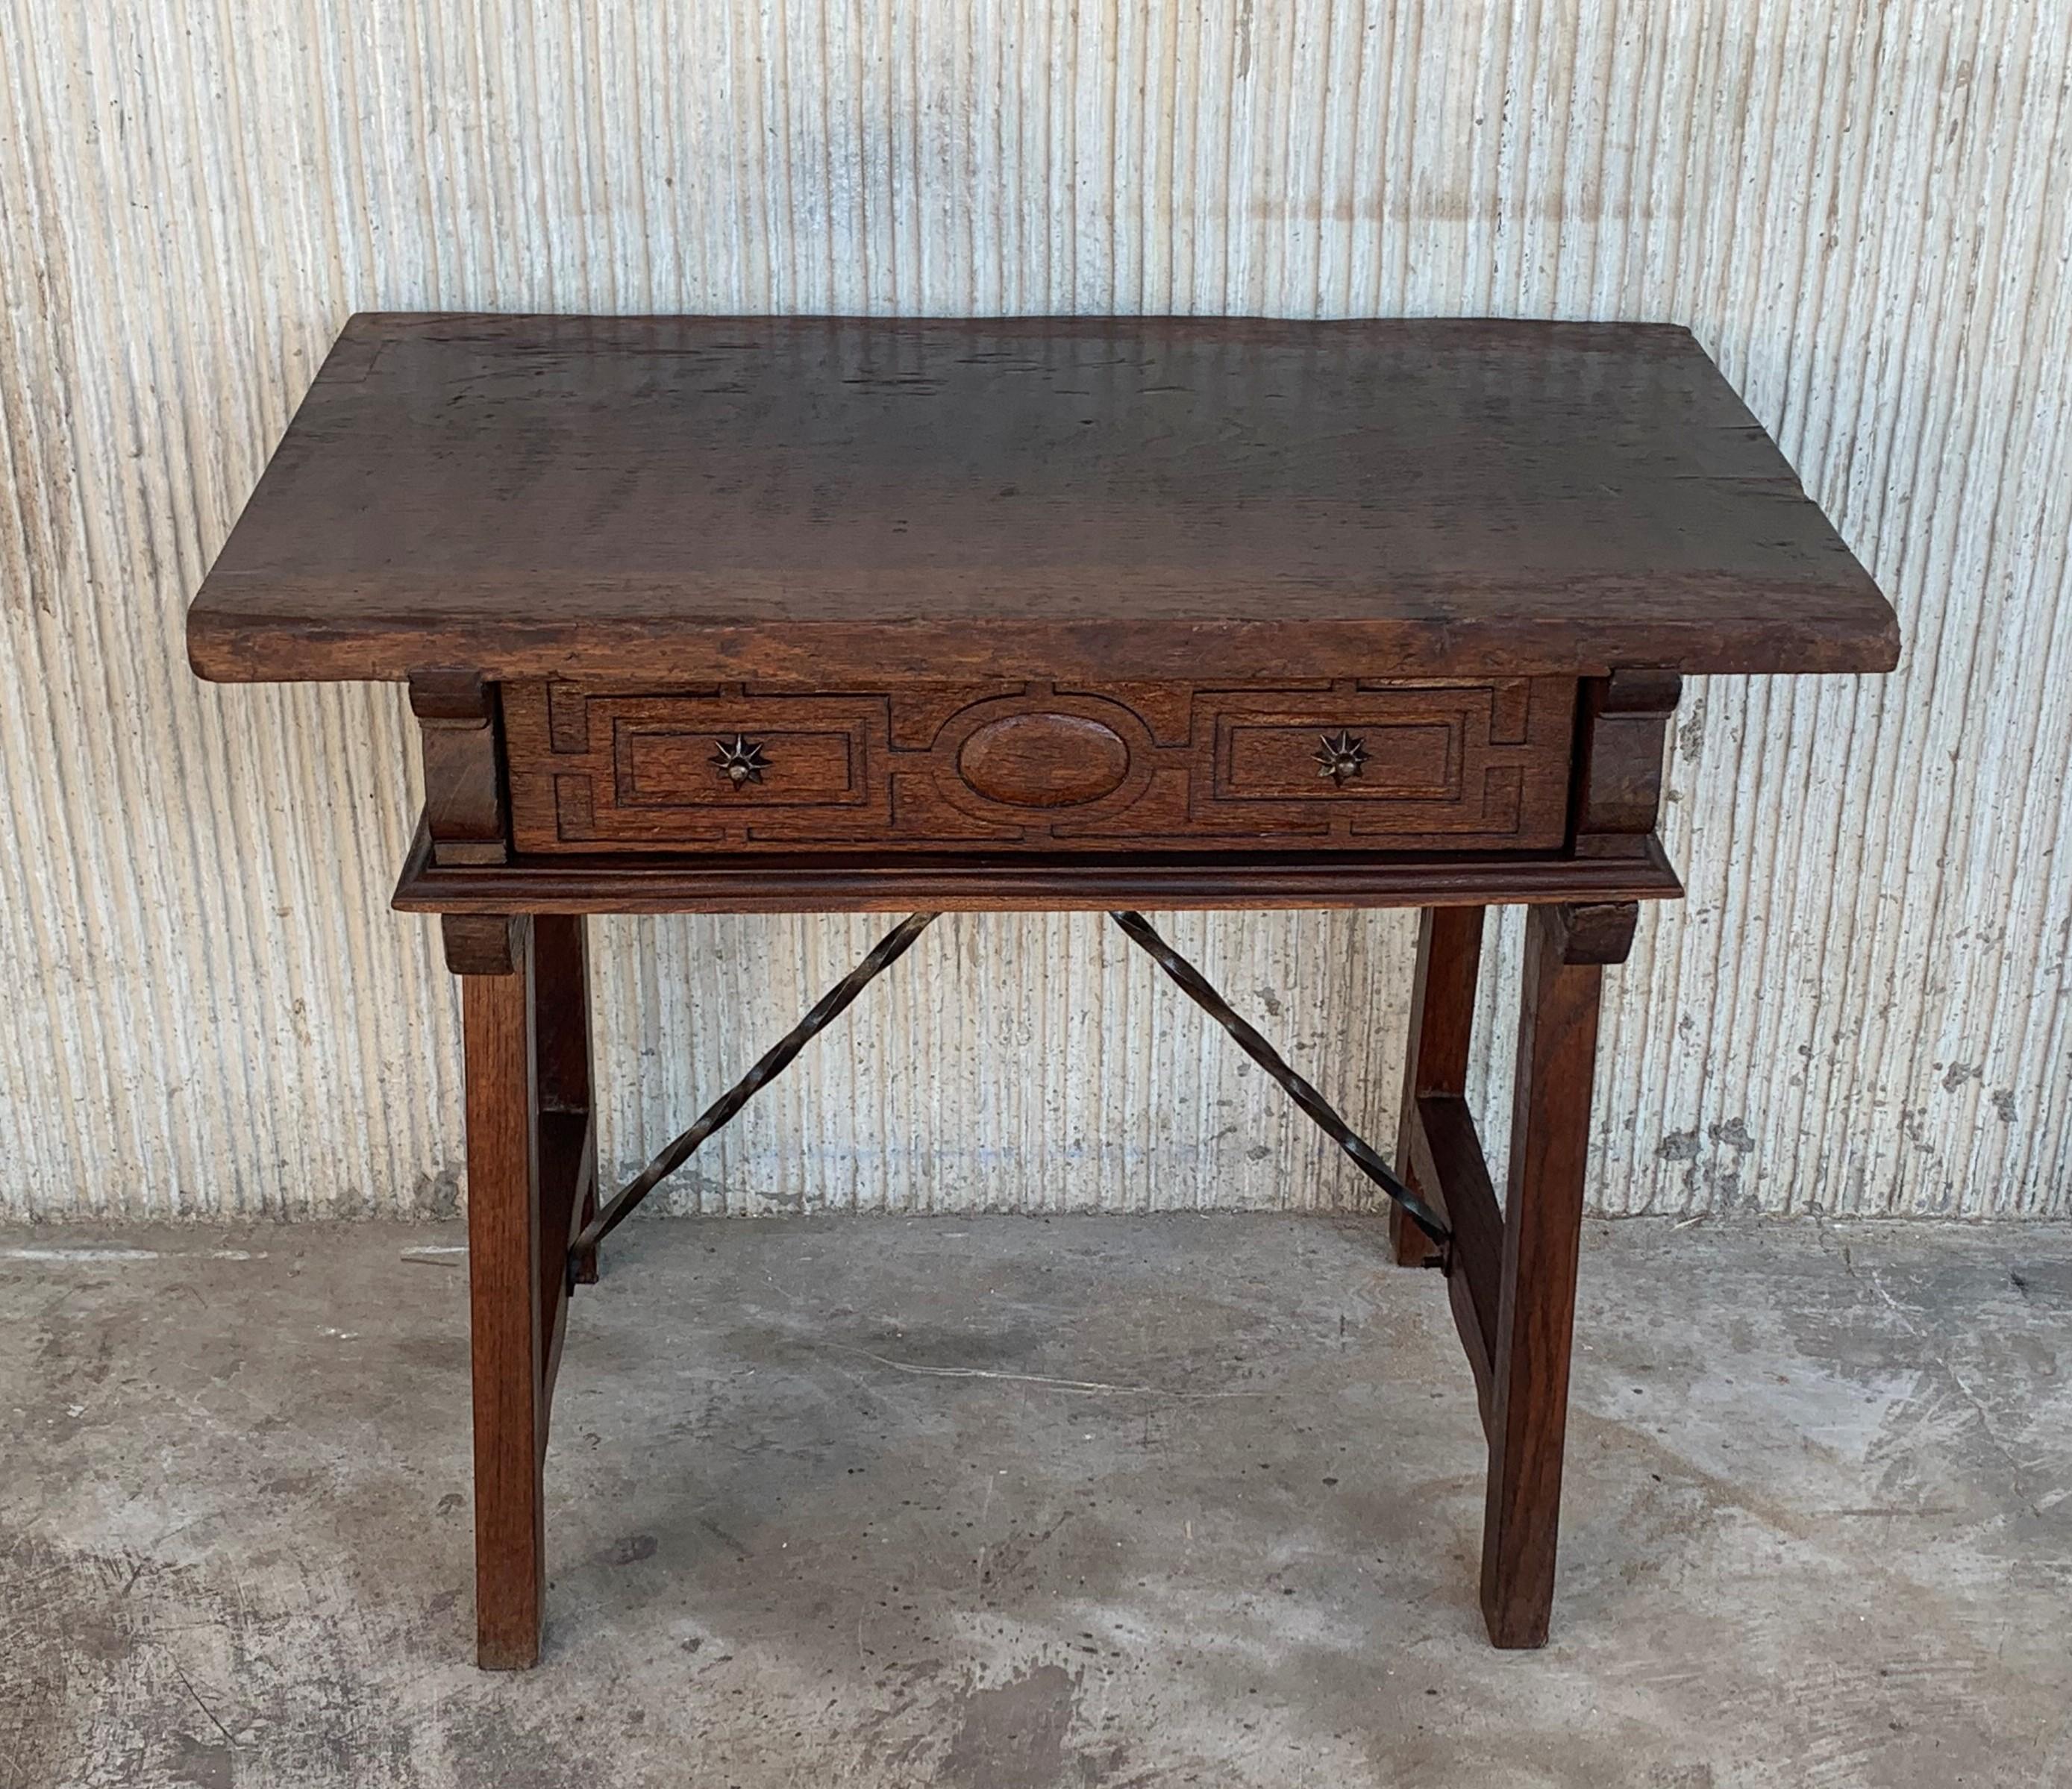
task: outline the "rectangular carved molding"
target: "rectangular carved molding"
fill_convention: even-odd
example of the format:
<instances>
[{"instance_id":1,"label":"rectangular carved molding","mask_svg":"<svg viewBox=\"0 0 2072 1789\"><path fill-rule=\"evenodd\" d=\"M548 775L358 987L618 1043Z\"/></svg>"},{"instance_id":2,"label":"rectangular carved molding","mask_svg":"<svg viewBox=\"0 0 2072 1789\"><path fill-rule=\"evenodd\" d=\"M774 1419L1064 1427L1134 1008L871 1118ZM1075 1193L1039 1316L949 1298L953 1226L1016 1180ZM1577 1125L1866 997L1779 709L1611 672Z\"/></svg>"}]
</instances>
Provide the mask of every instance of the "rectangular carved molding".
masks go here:
<instances>
[{"instance_id":1,"label":"rectangular carved molding","mask_svg":"<svg viewBox=\"0 0 2072 1789\"><path fill-rule=\"evenodd\" d=\"M546 682L507 685L503 697L515 845L524 853L820 849L1162 849L1227 844L1320 849L1556 850L1566 841L1576 685L1571 679L1524 678L1482 682L1334 681L1284 687L1012 683L827 693L742 685L632 693Z\"/></svg>"}]
</instances>

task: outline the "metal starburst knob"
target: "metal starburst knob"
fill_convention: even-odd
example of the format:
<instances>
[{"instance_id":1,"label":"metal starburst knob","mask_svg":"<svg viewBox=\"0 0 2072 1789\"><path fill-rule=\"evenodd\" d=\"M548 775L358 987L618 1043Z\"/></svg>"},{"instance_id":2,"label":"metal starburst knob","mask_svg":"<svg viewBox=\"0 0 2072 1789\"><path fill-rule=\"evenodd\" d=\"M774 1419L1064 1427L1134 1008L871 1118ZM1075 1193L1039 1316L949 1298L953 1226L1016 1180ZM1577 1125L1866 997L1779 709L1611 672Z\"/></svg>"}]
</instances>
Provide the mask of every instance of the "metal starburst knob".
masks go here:
<instances>
[{"instance_id":1,"label":"metal starburst knob","mask_svg":"<svg viewBox=\"0 0 2072 1789\"><path fill-rule=\"evenodd\" d=\"M767 764L761 743L747 740L738 733L730 742L723 738L715 740L717 749L709 762L717 767L734 788L740 789L750 782L762 783Z\"/></svg>"},{"instance_id":2,"label":"metal starburst knob","mask_svg":"<svg viewBox=\"0 0 2072 1789\"><path fill-rule=\"evenodd\" d=\"M1319 765L1319 776L1330 778L1336 786L1342 786L1348 779L1359 776L1367 755L1363 739L1352 735L1343 729L1335 735L1320 734L1320 747L1314 759Z\"/></svg>"}]
</instances>

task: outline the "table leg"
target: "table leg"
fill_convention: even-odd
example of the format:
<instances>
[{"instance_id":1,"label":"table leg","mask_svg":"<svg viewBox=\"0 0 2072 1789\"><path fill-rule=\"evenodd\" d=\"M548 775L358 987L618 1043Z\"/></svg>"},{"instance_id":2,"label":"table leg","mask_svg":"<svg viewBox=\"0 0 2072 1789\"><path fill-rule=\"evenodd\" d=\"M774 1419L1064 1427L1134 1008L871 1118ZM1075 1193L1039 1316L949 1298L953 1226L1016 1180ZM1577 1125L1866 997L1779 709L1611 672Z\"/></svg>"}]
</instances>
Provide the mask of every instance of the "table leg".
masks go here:
<instances>
[{"instance_id":1,"label":"table leg","mask_svg":"<svg viewBox=\"0 0 2072 1789\"><path fill-rule=\"evenodd\" d=\"M543 1174L543 1234L548 1240L548 1261L558 1273L561 1264L553 1239L575 1234L596 1215L596 1181L592 1089L594 1073L585 919L581 915L542 915L534 919L534 1013L539 1067L539 1103L547 1170ZM593 1247L577 1262L578 1283L594 1283L598 1277L597 1252Z\"/></svg>"},{"instance_id":2,"label":"table leg","mask_svg":"<svg viewBox=\"0 0 2072 1789\"><path fill-rule=\"evenodd\" d=\"M1443 1211L1443 1190L1420 1183L1409 1143L1420 1097L1428 1096L1462 1096L1465 1092L1486 910L1478 907L1424 908L1420 914L1401 1121L1399 1128L1398 1172L1428 1204ZM1387 1219L1396 1261L1401 1265L1422 1267L1437 1256L1437 1246L1392 1203Z\"/></svg>"},{"instance_id":3,"label":"table leg","mask_svg":"<svg viewBox=\"0 0 2072 1789\"><path fill-rule=\"evenodd\" d=\"M541 1220L540 1080L535 1030L533 923L526 918L449 916L445 925L448 964L461 977L465 1058L479 1664L486 1668L525 1668L539 1656L545 1579L542 1466L548 1396Z\"/></svg>"},{"instance_id":4,"label":"table leg","mask_svg":"<svg viewBox=\"0 0 2072 1789\"><path fill-rule=\"evenodd\" d=\"M1505 1207L1489 1425L1490 1455L1480 1596L1490 1639L1498 1647L1536 1647L1547 1640L1555 1576L1570 1355L1603 964L1622 961L1630 947L1638 909L1624 904L1531 908L1527 929L1507 1198Z\"/></svg>"}]
</instances>

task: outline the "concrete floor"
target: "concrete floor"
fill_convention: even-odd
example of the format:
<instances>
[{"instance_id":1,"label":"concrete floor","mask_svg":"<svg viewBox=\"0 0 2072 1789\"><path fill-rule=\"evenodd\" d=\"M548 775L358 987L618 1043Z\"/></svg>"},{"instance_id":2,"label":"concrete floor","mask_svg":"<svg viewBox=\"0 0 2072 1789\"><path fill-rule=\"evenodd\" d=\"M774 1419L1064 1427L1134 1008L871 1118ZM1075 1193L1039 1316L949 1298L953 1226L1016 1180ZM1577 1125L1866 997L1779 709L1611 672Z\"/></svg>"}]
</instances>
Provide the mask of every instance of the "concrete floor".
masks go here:
<instances>
[{"instance_id":1,"label":"concrete floor","mask_svg":"<svg viewBox=\"0 0 2072 1789\"><path fill-rule=\"evenodd\" d=\"M1386 1266L1375 1227L1294 1218L646 1223L615 1237L603 1284L578 1299L549 1463L553 1582L547 1661L520 1677L472 1670L464 1261L458 1228L380 1225L0 1236L0 1784L239 1786L952 1785L997 1789L1138 1786L2041 1784L2072 1782L2072 1230L1593 1226L1587 1240L1555 1643L1536 1655L1490 1651L1474 1601L1483 1447L1437 1277Z\"/></svg>"}]
</instances>

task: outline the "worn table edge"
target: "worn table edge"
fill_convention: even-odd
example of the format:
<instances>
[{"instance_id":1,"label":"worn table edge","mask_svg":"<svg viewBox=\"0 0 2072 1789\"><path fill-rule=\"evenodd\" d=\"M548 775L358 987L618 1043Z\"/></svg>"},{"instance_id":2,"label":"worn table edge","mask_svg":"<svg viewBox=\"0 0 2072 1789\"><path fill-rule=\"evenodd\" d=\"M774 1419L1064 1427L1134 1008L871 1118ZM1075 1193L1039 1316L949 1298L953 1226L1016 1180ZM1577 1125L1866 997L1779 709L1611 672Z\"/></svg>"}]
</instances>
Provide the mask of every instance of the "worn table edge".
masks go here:
<instances>
[{"instance_id":1,"label":"worn table edge","mask_svg":"<svg viewBox=\"0 0 2072 1789\"><path fill-rule=\"evenodd\" d=\"M1784 628L1772 622L1739 627L1712 615L1651 626L1646 640L1623 644L1618 626L1558 617L1480 620L1011 620L957 625L955 658L944 655L945 620L917 618L866 622L584 620L532 628L487 618L476 623L411 614L367 619L349 628L319 619L254 614L206 585L188 613L187 654L195 675L215 682L401 681L426 670L467 669L494 681L559 678L660 685L731 680L944 683L964 680L1189 678L1266 682L1294 677L1599 677L1630 665L1659 666L1695 675L1864 674L1890 672L1900 661L1900 631L1890 610L1873 627L1815 617Z\"/></svg>"}]
</instances>

